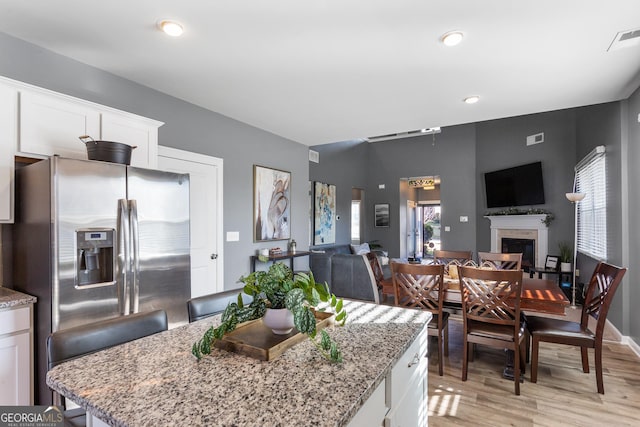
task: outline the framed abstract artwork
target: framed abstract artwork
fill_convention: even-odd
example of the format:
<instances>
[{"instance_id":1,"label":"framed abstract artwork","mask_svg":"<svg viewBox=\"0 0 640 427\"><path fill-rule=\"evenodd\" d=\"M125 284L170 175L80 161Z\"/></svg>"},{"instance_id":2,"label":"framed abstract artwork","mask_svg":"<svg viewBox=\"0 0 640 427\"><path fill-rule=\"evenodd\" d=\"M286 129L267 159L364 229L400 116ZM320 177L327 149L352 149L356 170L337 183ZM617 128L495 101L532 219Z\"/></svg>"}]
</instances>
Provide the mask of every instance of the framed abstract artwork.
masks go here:
<instances>
[{"instance_id":1,"label":"framed abstract artwork","mask_svg":"<svg viewBox=\"0 0 640 427\"><path fill-rule=\"evenodd\" d=\"M315 182L314 187L314 233L313 244L318 245L335 243L336 225L336 186L319 182Z\"/></svg>"},{"instance_id":2,"label":"framed abstract artwork","mask_svg":"<svg viewBox=\"0 0 640 427\"><path fill-rule=\"evenodd\" d=\"M375 227L390 227L390 206L387 202L382 204L375 204L374 209L374 223Z\"/></svg>"},{"instance_id":3,"label":"framed abstract artwork","mask_svg":"<svg viewBox=\"0 0 640 427\"><path fill-rule=\"evenodd\" d=\"M254 242L278 240L287 240L291 238L290 221L290 197L291 173L254 164L254 218Z\"/></svg>"}]
</instances>

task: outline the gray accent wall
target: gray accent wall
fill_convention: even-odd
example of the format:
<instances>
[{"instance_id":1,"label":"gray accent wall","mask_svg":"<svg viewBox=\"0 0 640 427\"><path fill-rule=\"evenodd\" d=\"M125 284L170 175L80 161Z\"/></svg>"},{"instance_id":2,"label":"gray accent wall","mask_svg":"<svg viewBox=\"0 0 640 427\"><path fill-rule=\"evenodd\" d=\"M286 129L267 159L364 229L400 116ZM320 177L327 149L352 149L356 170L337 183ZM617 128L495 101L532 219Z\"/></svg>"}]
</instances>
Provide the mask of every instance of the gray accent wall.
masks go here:
<instances>
[{"instance_id":1,"label":"gray accent wall","mask_svg":"<svg viewBox=\"0 0 640 427\"><path fill-rule=\"evenodd\" d=\"M0 32L0 75L48 89L161 121L165 123L159 130L159 144L224 159L224 231L239 231L240 242L224 242L224 289L239 288L237 280L250 272L249 258L258 248L275 246L286 248L287 242L253 243L253 165L257 164L292 172L291 199L291 222L292 236L298 243L298 250L307 249L308 221L308 147L280 137L173 97L4 34ZM304 257L296 258L296 269L308 269L308 262Z\"/></svg>"},{"instance_id":2,"label":"gray accent wall","mask_svg":"<svg viewBox=\"0 0 640 427\"><path fill-rule=\"evenodd\" d=\"M549 227L549 254L558 254L558 243L562 241L573 242L573 206L566 200L565 193L572 190L574 176L573 169L575 162L575 113L571 110L557 111L477 123L476 156L477 173L474 180L477 196L476 203L478 214L477 221L479 225L477 231L478 251L490 251L490 221L483 216L489 211L497 211L501 209L487 209L484 185L484 173L534 162L541 161L542 167L545 197L545 205L539 205L518 207L522 209L535 208L544 209L553 213L555 217ZM544 143L527 146L525 137L544 132Z\"/></svg>"}]
</instances>

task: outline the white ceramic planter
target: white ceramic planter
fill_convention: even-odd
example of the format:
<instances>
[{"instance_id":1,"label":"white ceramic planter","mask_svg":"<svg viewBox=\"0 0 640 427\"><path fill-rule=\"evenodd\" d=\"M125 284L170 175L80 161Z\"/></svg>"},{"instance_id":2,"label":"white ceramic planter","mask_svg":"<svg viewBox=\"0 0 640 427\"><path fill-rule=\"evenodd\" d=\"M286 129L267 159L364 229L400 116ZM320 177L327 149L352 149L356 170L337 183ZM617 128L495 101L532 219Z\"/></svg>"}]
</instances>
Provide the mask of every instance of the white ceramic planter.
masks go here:
<instances>
[{"instance_id":1,"label":"white ceramic planter","mask_svg":"<svg viewBox=\"0 0 640 427\"><path fill-rule=\"evenodd\" d=\"M561 270L561 272L571 272L572 270L572 265L573 264L569 263L562 262L560 266Z\"/></svg>"},{"instance_id":2,"label":"white ceramic planter","mask_svg":"<svg viewBox=\"0 0 640 427\"><path fill-rule=\"evenodd\" d=\"M285 335L291 332L294 327L294 320L292 312L287 309L273 309L267 308L262 320L265 325L272 330L274 334Z\"/></svg>"}]
</instances>

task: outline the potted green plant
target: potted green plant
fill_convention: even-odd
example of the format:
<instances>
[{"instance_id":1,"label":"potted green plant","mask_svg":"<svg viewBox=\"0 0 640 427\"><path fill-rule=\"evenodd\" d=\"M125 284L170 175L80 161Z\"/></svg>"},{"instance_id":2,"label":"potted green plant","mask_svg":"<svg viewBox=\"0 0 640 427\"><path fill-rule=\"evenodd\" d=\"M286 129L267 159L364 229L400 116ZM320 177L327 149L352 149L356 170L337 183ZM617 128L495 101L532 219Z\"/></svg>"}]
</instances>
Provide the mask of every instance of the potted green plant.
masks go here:
<instances>
[{"instance_id":1,"label":"potted green plant","mask_svg":"<svg viewBox=\"0 0 640 427\"><path fill-rule=\"evenodd\" d=\"M315 311L325 311L324 303L334 311L336 324L344 325L347 314L343 307L343 301L331 293L327 284L315 282L312 273L299 273L294 275L289 267L281 263L275 263L266 271L257 271L239 279L244 285L243 292L254 298L248 306L244 305L240 293L237 302L229 304L222 315L221 324L206 331L202 338L193 344L192 353L199 361L205 354L210 354L215 340L220 339L227 333L233 331L239 323L262 318L268 310L282 310L291 312L293 323L299 332L306 334L325 358L333 362L342 362L342 356L336 342L332 340L328 333L324 330L320 330L320 338L317 337Z\"/></svg>"},{"instance_id":2,"label":"potted green plant","mask_svg":"<svg viewBox=\"0 0 640 427\"><path fill-rule=\"evenodd\" d=\"M560 242L558 245L560 254L559 255L560 263L560 268L562 272L571 272L572 268L573 253L572 248L567 242Z\"/></svg>"}]
</instances>

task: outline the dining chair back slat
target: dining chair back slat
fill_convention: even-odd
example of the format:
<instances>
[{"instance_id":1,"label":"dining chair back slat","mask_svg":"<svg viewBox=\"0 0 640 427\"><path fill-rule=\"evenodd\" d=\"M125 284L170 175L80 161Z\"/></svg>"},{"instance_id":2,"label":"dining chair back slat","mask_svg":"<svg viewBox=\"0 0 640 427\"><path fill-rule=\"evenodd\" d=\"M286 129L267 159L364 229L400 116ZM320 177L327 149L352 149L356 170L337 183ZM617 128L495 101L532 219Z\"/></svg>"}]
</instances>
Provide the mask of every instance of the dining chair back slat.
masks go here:
<instances>
[{"instance_id":1,"label":"dining chair back slat","mask_svg":"<svg viewBox=\"0 0 640 427\"><path fill-rule=\"evenodd\" d=\"M445 267L444 275L450 275L450 266L454 265L455 267L466 265L473 262L472 255L472 251L456 251L438 250L434 250L434 264L443 264Z\"/></svg>"},{"instance_id":2,"label":"dining chair back slat","mask_svg":"<svg viewBox=\"0 0 640 427\"><path fill-rule=\"evenodd\" d=\"M480 267L490 268L500 270L520 270L522 263L522 253L503 253L483 252L479 252L478 255Z\"/></svg>"}]
</instances>

